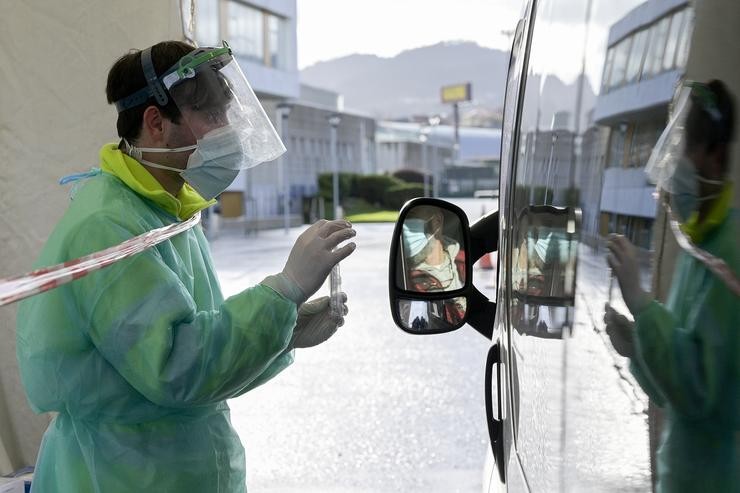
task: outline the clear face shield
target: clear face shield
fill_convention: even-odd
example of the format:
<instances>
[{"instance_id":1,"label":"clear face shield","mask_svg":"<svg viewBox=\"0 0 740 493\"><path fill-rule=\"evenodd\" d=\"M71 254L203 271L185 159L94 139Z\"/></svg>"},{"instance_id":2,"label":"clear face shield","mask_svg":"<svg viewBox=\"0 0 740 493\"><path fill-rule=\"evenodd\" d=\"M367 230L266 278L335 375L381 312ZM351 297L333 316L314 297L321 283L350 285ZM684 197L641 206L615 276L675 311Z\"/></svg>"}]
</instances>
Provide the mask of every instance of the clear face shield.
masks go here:
<instances>
[{"instance_id":1,"label":"clear face shield","mask_svg":"<svg viewBox=\"0 0 740 493\"><path fill-rule=\"evenodd\" d=\"M277 158L286 151L285 147L251 88L227 44L222 47L197 49L181 59L178 64L162 77L162 82L183 116L184 123L188 125L199 142L205 139L209 134L223 135L227 127L238 139L244 158L239 168L246 169Z\"/></svg>"},{"instance_id":2,"label":"clear face shield","mask_svg":"<svg viewBox=\"0 0 740 493\"><path fill-rule=\"evenodd\" d=\"M707 90L702 83L688 82L679 86L675 96L672 114L670 120L653 149L645 169L649 182L656 185L656 189L672 217L679 223L685 223L697 209L699 202L712 199L717 196L699 196L700 182L721 186L722 182L707 179L700 176L694 164L686 155L686 123L692 104L692 94L695 101L699 101L703 110L715 121L722 119L718 109L713 105L709 95L703 93Z\"/></svg>"},{"instance_id":3,"label":"clear face shield","mask_svg":"<svg viewBox=\"0 0 740 493\"><path fill-rule=\"evenodd\" d=\"M240 171L275 159L284 153L286 149L242 72L226 42L219 48L198 48L183 57L160 77L156 76L151 60L151 53L149 49L142 51L142 65L148 86L115 103L119 112L146 103L152 96L162 107L172 100L181 114L181 124L188 127L196 139L196 145L173 149L139 148L126 143L125 152L146 165L177 172L206 199L216 197L234 180ZM192 150L185 171L142 160L142 152L183 152Z\"/></svg>"},{"instance_id":4,"label":"clear face shield","mask_svg":"<svg viewBox=\"0 0 740 493\"><path fill-rule=\"evenodd\" d=\"M708 116L713 125L719 126L722 116L711 92L703 83L687 82L678 87L670 121L656 144L646 166L646 172L651 183L655 184L661 200L669 215L669 225L678 244L683 250L701 262L720 279L737 295L740 296L740 279L730 268L724 260L698 247L684 230L683 226L697 210L701 201L715 199L719 194L700 196L700 183L720 186L724 181L710 180L700 176L695 165L686 154L686 138L687 122L692 105L697 103Z\"/></svg>"}]
</instances>

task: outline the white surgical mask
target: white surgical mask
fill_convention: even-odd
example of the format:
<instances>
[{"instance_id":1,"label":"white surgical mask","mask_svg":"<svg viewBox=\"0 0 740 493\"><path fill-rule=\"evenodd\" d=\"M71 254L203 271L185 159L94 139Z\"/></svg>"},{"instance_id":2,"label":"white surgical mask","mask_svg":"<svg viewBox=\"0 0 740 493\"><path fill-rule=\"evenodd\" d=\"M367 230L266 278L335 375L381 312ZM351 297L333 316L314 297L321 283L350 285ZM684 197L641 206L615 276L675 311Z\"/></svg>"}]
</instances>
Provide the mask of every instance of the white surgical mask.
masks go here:
<instances>
[{"instance_id":1,"label":"white surgical mask","mask_svg":"<svg viewBox=\"0 0 740 493\"><path fill-rule=\"evenodd\" d=\"M143 164L156 168L176 172L206 200L211 200L220 194L233 182L244 165L245 157L243 146L238 132L228 125L206 133L195 145L169 149L163 148L141 148L133 146L124 140L126 145L125 152ZM186 169L175 168L145 160L141 157L143 152L166 153L182 152L194 150L188 158Z\"/></svg>"},{"instance_id":2,"label":"white surgical mask","mask_svg":"<svg viewBox=\"0 0 740 493\"><path fill-rule=\"evenodd\" d=\"M421 252L428 242L431 236L425 232L425 227L426 221L422 219L413 218L409 218L404 221L402 229L402 234L406 249L406 255L412 257Z\"/></svg>"},{"instance_id":3,"label":"white surgical mask","mask_svg":"<svg viewBox=\"0 0 740 493\"><path fill-rule=\"evenodd\" d=\"M682 156L676 166L675 172L671 178L671 205L681 222L686 222L694 211L698 211L699 202L710 200L717 197L718 194L702 197L700 197L699 182L716 185L723 185L722 181L706 179L699 175L693 162L687 156Z\"/></svg>"}]
</instances>

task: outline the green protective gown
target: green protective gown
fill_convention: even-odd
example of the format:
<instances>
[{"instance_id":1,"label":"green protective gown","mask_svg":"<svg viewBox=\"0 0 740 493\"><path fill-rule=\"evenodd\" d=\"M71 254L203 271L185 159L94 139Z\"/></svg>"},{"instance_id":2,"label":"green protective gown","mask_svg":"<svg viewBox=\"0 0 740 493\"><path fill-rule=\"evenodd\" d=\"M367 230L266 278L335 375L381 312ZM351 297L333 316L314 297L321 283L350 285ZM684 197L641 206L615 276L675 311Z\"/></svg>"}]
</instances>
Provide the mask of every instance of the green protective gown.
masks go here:
<instances>
[{"instance_id":1,"label":"green protective gown","mask_svg":"<svg viewBox=\"0 0 740 493\"><path fill-rule=\"evenodd\" d=\"M287 348L297 316L296 304L261 283L224 301L201 227L197 226L153 248L56 289L25 300L18 309L17 352L24 387L34 411L58 413L43 438L33 483L35 493L201 492L242 492L246 490L244 450L231 424L226 399L236 397L269 380L294 360ZM46 244L36 266L51 265L115 245L129 238L172 223L209 205L187 185L177 198L165 192L141 165L110 145L101 150L102 172L84 182Z\"/></svg>"},{"instance_id":2,"label":"green protective gown","mask_svg":"<svg viewBox=\"0 0 740 493\"><path fill-rule=\"evenodd\" d=\"M740 486L740 301L721 280L696 259L682 252L677 262L669 296L665 305L654 302L636 316L636 355L631 364L632 372L651 399L666 410L666 416L661 444L658 452L658 492L738 492ZM740 273L740 263L738 215L736 211L729 214L705 236L699 246L726 261L733 272Z\"/></svg>"}]
</instances>

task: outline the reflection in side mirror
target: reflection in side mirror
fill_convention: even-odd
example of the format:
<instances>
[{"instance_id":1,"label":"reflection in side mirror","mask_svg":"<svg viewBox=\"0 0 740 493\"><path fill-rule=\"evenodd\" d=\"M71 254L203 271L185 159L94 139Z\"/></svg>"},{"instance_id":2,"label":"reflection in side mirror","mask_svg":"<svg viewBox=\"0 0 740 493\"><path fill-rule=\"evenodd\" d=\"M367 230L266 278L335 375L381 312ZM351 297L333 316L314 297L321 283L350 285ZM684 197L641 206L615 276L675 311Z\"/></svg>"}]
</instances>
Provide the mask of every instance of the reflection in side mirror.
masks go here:
<instances>
[{"instance_id":1,"label":"reflection in side mirror","mask_svg":"<svg viewBox=\"0 0 740 493\"><path fill-rule=\"evenodd\" d=\"M549 206L531 206L522 213L516 229L513 257L514 261L512 277L514 295L529 302L554 306L572 306L575 295L576 271L578 254L577 213L572 208L560 209Z\"/></svg>"},{"instance_id":2,"label":"reflection in side mirror","mask_svg":"<svg viewBox=\"0 0 740 493\"><path fill-rule=\"evenodd\" d=\"M514 232L515 243L512 249L512 286L514 302L512 309L513 326L521 333L544 338L561 338L564 330L572 325L572 313L575 300L576 272L578 254L580 211L574 208L559 208L551 206L530 206L521 213Z\"/></svg>"},{"instance_id":3,"label":"reflection in side mirror","mask_svg":"<svg viewBox=\"0 0 740 493\"><path fill-rule=\"evenodd\" d=\"M451 331L461 327L464 323L467 306L466 297L457 297L453 298L429 301L398 299L398 312L404 329L417 333L435 333Z\"/></svg>"},{"instance_id":4,"label":"reflection in side mirror","mask_svg":"<svg viewBox=\"0 0 740 493\"><path fill-rule=\"evenodd\" d=\"M459 218L451 211L431 205L420 205L410 209L404 219L400 233L396 277L396 287L405 291L426 293L444 291L444 292L460 290L465 286L466 280L465 251L463 229Z\"/></svg>"}]
</instances>

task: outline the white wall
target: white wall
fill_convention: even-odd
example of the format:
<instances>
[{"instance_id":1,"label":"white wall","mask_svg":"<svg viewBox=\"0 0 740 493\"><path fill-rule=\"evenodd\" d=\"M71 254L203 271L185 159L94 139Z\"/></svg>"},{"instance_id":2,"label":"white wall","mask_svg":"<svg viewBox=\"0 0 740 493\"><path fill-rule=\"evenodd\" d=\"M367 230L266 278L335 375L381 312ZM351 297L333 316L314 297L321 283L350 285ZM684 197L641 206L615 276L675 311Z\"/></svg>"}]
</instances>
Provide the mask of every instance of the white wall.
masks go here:
<instances>
[{"instance_id":1,"label":"white wall","mask_svg":"<svg viewBox=\"0 0 740 493\"><path fill-rule=\"evenodd\" d=\"M115 110L106 104L105 85L108 70L115 60L131 48L143 48L162 40L183 38L179 1L113 0L48 2L44 0L3 0L0 4L0 172L0 240L3 254L0 258L0 278L28 271L52 228L66 208L69 190L56 184L59 177L97 165L97 152L103 143L116 140ZM15 353L15 306L0 307L0 475L34 463L41 435L49 418L35 416L30 410L19 381Z\"/></svg>"}]
</instances>

